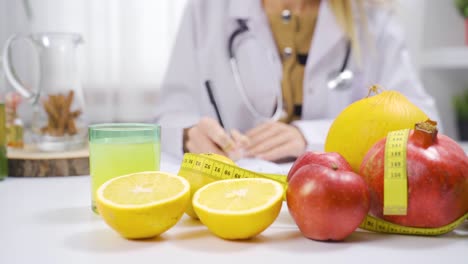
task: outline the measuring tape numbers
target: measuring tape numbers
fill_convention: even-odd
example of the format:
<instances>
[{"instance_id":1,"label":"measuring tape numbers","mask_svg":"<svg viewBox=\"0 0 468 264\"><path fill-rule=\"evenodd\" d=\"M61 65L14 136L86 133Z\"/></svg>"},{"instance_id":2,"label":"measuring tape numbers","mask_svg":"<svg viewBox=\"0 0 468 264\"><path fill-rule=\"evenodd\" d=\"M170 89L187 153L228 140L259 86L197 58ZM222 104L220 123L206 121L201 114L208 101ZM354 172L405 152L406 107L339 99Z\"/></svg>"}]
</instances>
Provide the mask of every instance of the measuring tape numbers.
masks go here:
<instances>
[{"instance_id":1,"label":"measuring tape numbers","mask_svg":"<svg viewBox=\"0 0 468 264\"><path fill-rule=\"evenodd\" d=\"M407 144L409 132L409 129L395 131L389 132L386 139L384 155L384 198L383 205L384 203L383 214L386 215L407 215L408 193L407 162L406 155Z\"/></svg>"},{"instance_id":2,"label":"measuring tape numbers","mask_svg":"<svg viewBox=\"0 0 468 264\"><path fill-rule=\"evenodd\" d=\"M366 217L359 227L365 230L377 232L399 234L409 235L432 236L436 236L444 234L452 231L455 229L468 218L468 213L453 222L447 225L441 227L435 228L425 228L411 227L403 226L391 223L375 217L368 215Z\"/></svg>"},{"instance_id":3,"label":"measuring tape numbers","mask_svg":"<svg viewBox=\"0 0 468 264\"><path fill-rule=\"evenodd\" d=\"M188 178L198 177L202 178L207 177L213 180L221 180L241 178L265 178L277 181L282 184L285 191L288 187L286 175L258 173L245 169L241 168L234 164L227 163L219 160L208 154L203 154L185 153L178 175ZM368 215L364 220L359 227L365 230L377 232L400 234L434 236L450 232L468 218L468 213L453 222L443 227L435 228L424 228L408 227L394 224L372 216ZM404 156L406 161L406 153ZM398 134L395 136L402 136ZM402 208L398 206L395 208ZM406 175L406 170L404 174Z\"/></svg>"},{"instance_id":4,"label":"measuring tape numbers","mask_svg":"<svg viewBox=\"0 0 468 264\"><path fill-rule=\"evenodd\" d=\"M199 176L206 176L216 180L220 180L242 178L265 178L277 181L282 184L285 191L287 187L287 179L286 175L274 174L259 173L241 168L234 164L230 164L216 159L208 154L201 154L185 153L178 175L183 176L187 176L189 177L194 175Z\"/></svg>"}]
</instances>

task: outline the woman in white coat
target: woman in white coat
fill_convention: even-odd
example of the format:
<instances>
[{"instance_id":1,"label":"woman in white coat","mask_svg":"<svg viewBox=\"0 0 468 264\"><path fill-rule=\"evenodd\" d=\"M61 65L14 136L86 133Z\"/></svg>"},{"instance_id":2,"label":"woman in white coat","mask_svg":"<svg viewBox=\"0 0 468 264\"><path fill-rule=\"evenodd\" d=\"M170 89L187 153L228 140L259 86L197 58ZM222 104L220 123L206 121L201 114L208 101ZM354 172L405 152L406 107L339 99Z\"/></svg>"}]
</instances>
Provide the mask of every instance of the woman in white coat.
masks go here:
<instances>
[{"instance_id":1,"label":"woman in white coat","mask_svg":"<svg viewBox=\"0 0 468 264\"><path fill-rule=\"evenodd\" d=\"M162 88L156 111L157 122L162 125L162 150L179 156L184 152L206 153L211 152L233 157L242 152L243 156L260 158L273 161L288 158L295 158L307 150L322 150L328 130L334 118L349 104L366 96L371 85L378 84L384 88L400 91L436 121L438 117L433 99L425 92L412 67L408 53L404 45L403 33L396 23L396 18L389 8L357 0L200 0L189 0L185 10ZM342 68L347 52L350 56L345 67L353 73L352 81L341 89L331 89L327 86L330 76L335 76ZM219 111L218 117L207 90L208 84ZM236 58L233 66L230 61L230 56Z\"/></svg>"}]
</instances>

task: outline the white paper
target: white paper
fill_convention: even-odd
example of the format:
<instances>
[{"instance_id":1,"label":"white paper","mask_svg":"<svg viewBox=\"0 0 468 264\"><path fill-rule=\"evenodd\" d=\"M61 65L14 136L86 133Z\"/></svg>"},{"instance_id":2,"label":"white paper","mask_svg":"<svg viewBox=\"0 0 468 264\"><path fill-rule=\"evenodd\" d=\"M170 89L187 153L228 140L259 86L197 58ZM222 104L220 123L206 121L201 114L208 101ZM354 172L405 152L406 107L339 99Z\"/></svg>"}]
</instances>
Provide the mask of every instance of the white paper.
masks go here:
<instances>
[{"instance_id":1,"label":"white paper","mask_svg":"<svg viewBox=\"0 0 468 264\"><path fill-rule=\"evenodd\" d=\"M236 164L240 167L254 172L263 173L278 174L287 175L292 165L292 163L285 163L279 164L272 162L260 159L250 158L245 158L237 161L236 160Z\"/></svg>"}]
</instances>

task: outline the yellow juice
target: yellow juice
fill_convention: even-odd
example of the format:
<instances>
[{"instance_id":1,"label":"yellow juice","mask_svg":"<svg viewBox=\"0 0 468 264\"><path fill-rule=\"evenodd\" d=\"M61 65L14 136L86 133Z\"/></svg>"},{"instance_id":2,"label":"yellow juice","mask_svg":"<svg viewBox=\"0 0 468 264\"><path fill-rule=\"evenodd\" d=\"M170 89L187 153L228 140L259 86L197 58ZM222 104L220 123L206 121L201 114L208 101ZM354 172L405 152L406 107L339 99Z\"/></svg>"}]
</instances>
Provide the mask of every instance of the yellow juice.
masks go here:
<instances>
[{"instance_id":1,"label":"yellow juice","mask_svg":"<svg viewBox=\"0 0 468 264\"><path fill-rule=\"evenodd\" d=\"M122 175L144 171L152 171L159 170L160 162L160 143L154 141L129 139L127 138L125 142L109 142L105 140L99 140L95 142L90 142L90 169L91 179L92 201L92 208L96 213L95 200L95 192L103 183L112 178ZM126 143L130 141L132 143Z\"/></svg>"}]
</instances>

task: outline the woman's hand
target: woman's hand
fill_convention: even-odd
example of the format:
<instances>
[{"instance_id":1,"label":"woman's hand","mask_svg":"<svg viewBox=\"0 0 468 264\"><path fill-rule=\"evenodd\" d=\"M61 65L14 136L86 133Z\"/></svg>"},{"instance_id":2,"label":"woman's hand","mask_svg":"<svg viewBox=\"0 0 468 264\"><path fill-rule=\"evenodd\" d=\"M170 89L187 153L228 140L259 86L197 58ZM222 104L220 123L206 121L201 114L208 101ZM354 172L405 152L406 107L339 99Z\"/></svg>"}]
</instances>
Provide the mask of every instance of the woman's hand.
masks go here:
<instances>
[{"instance_id":1,"label":"woman's hand","mask_svg":"<svg viewBox=\"0 0 468 264\"><path fill-rule=\"evenodd\" d=\"M262 124L245 133L249 140L249 144L247 149L246 156L255 157L270 161L274 161L286 158L295 158L302 154L306 149L306 141L300 130L295 126L279 122L270 121Z\"/></svg>"},{"instance_id":2,"label":"woman's hand","mask_svg":"<svg viewBox=\"0 0 468 264\"><path fill-rule=\"evenodd\" d=\"M184 152L199 153L214 153L230 157L231 159L236 160L243 156L243 150L242 148L245 144L245 137L241 136L237 131L233 131L233 137L226 133L225 131L216 120L208 117L204 117L195 125L184 130Z\"/></svg>"}]
</instances>

